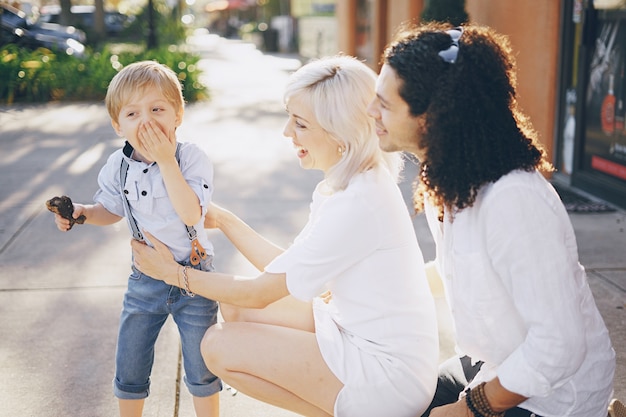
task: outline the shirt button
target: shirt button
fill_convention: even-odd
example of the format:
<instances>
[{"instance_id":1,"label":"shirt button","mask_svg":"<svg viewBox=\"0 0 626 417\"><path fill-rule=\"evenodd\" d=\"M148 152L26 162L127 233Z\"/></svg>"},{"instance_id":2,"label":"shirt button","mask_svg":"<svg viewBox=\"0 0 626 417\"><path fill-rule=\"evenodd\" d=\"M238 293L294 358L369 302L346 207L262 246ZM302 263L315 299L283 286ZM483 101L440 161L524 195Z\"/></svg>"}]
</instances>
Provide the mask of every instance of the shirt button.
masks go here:
<instances>
[{"instance_id":1,"label":"shirt button","mask_svg":"<svg viewBox=\"0 0 626 417\"><path fill-rule=\"evenodd\" d=\"M143 171L143 173L147 173L148 172L148 168L145 168Z\"/></svg>"},{"instance_id":2,"label":"shirt button","mask_svg":"<svg viewBox=\"0 0 626 417\"><path fill-rule=\"evenodd\" d=\"M142 196L146 196L147 194L147 192L146 191L142 191L141 194Z\"/></svg>"},{"instance_id":3,"label":"shirt button","mask_svg":"<svg viewBox=\"0 0 626 417\"><path fill-rule=\"evenodd\" d=\"M207 189L210 187L206 184L205 184L202 186L206 189Z\"/></svg>"},{"instance_id":4,"label":"shirt button","mask_svg":"<svg viewBox=\"0 0 626 417\"><path fill-rule=\"evenodd\" d=\"M129 191L125 189L123 191L124 194L129 194Z\"/></svg>"}]
</instances>

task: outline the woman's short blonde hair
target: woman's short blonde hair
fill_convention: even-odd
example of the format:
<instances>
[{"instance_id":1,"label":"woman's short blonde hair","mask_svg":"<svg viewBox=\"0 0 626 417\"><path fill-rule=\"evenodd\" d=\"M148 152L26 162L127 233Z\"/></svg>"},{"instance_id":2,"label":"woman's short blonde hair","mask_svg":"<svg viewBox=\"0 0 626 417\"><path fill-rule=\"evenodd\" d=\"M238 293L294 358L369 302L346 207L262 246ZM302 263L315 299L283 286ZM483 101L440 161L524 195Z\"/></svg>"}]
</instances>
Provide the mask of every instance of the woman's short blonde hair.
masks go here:
<instances>
[{"instance_id":1,"label":"woman's short blonde hair","mask_svg":"<svg viewBox=\"0 0 626 417\"><path fill-rule=\"evenodd\" d=\"M379 140L376 134L374 119L367 114L368 106L375 96L376 73L362 62L351 56L339 55L311 61L292 74L285 89L284 98L285 103L292 97L296 96L311 108L320 126L345 150L340 161L330 169L326 176L327 183L333 191L345 189L352 177L356 174L381 165L386 166L396 179L401 169L402 161L400 154L383 152L379 146Z\"/></svg>"},{"instance_id":2,"label":"woman's short blonde hair","mask_svg":"<svg viewBox=\"0 0 626 417\"><path fill-rule=\"evenodd\" d=\"M184 108L184 98L182 92L182 86L175 72L168 67L155 61L140 61L128 65L121 69L113 78L109 84L105 100L107 109L112 120L117 124L121 108L136 94L150 88L155 88L159 90L168 101L177 111L180 117Z\"/></svg>"}]
</instances>

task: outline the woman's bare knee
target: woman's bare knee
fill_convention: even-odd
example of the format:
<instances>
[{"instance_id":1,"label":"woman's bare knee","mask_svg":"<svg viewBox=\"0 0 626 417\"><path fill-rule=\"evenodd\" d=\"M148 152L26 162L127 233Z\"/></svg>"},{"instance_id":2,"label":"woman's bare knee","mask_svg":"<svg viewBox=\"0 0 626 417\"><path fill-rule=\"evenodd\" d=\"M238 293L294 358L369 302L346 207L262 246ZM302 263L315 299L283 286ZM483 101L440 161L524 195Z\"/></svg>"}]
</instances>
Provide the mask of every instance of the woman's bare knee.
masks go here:
<instances>
[{"instance_id":1,"label":"woman's bare knee","mask_svg":"<svg viewBox=\"0 0 626 417\"><path fill-rule=\"evenodd\" d=\"M223 328L221 323L216 323L207 330L201 342L201 353L207 368L215 374L219 376L219 357L221 356L220 349L221 349L220 342L220 335L222 332Z\"/></svg>"}]
</instances>

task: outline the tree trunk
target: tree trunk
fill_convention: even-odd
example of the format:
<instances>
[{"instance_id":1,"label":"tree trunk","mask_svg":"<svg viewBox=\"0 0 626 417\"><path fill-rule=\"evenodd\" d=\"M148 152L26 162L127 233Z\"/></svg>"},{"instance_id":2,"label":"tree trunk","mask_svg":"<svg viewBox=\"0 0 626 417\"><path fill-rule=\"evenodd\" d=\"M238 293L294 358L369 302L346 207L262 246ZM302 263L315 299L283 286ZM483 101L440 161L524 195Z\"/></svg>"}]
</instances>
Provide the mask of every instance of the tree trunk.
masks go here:
<instances>
[{"instance_id":1,"label":"tree trunk","mask_svg":"<svg viewBox=\"0 0 626 417\"><path fill-rule=\"evenodd\" d=\"M63 25L71 25L74 23L72 22L71 7L72 5L71 0L60 0L60 5L61 11L59 19L59 23Z\"/></svg>"},{"instance_id":2,"label":"tree trunk","mask_svg":"<svg viewBox=\"0 0 626 417\"><path fill-rule=\"evenodd\" d=\"M147 45L147 49L151 50L157 48L157 42L155 30L155 19L156 19L154 7L154 0L148 0L148 24Z\"/></svg>"},{"instance_id":3,"label":"tree trunk","mask_svg":"<svg viewBox=\"0 0 626 417\"><path fill-rule=\"evenodd\" d=\"M105 25L104 20L104 0L95 0L94 26L93 29L96 36L99 40L103 39L106 35Z\"/></svg>"}]
</instances>

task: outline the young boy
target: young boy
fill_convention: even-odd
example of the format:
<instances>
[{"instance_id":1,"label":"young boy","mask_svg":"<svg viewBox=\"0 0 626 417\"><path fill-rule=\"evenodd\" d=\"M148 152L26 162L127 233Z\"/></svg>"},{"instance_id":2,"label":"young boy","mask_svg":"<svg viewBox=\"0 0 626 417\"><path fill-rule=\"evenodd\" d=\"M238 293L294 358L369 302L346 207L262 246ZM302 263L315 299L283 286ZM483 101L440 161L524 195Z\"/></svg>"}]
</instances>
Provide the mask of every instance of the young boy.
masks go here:
<instances>
[{"instance_id":1,"label":"young boy","mask_svg":"<svg viewBox=\"0 0 626 417\"><path fill-rule=\"evenodd\" d=\"M167 245L181 265L181 288L165 284L141 273L133 266L123 304L117 345L114 390L122 417L141 416L145 398L149 395L150 375L153 363L153 350L158 334L169 314L173 316L181 335L186 384L193 398L196 415L218 417L221 381L206 368L200 352L200 342L206 330L216 322L217 302L192 294L186 284L188 267L212 271L213 250L203 226L203 218L213 190L213 169L205 153L193 144L177 142L175 132L181 123L184 111L184 100L178 78L172 70L154 61L142 61L126 66L110 82L105 101L115 132L126 139L124 147L114 152L99 173L99 188L94 197L94 205L74 204L73 217L86 216L85 223L102 226L112 224L126 217L135 239L144 240L142 231L147 231ZM69 221L55 213L55 222L62 232L70 229Z\"/></svg>"}]
</instances>

